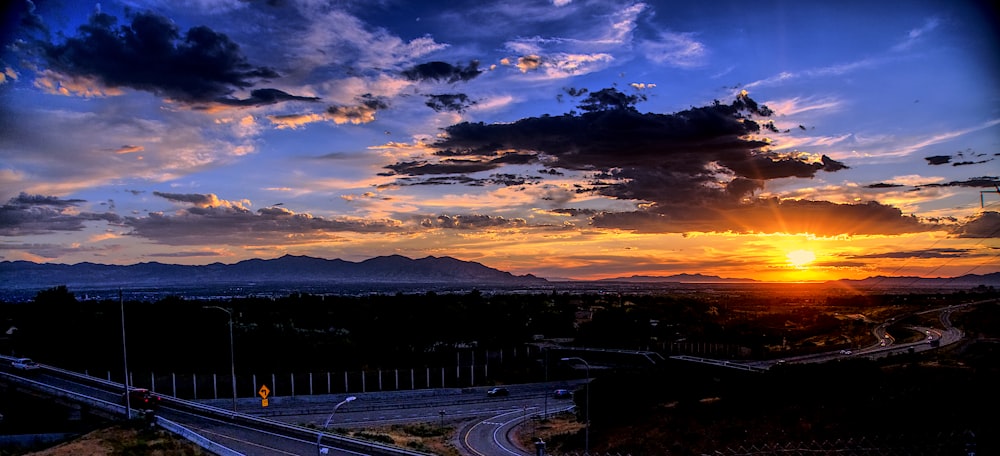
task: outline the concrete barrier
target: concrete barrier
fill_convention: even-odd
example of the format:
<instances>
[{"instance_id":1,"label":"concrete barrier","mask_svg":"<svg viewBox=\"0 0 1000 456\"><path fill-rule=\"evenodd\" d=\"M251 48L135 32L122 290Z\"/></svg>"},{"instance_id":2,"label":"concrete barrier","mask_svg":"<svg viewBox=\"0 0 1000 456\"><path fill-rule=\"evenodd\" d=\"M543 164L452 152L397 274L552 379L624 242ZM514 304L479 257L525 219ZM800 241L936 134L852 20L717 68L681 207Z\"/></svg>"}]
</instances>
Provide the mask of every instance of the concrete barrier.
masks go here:
<instances>
[{"instance_id":1,"label":"concrete barrier","mask_svg":"<svg viewBox=\"0 0 1000 456\"><path fill-rule=\"evenodd\" d=\"M218 456L244 456L243 454L215 442L179 424L161 417L156 417L156 421L157 425L181 437Z\"/></svg>"}]
</instances>

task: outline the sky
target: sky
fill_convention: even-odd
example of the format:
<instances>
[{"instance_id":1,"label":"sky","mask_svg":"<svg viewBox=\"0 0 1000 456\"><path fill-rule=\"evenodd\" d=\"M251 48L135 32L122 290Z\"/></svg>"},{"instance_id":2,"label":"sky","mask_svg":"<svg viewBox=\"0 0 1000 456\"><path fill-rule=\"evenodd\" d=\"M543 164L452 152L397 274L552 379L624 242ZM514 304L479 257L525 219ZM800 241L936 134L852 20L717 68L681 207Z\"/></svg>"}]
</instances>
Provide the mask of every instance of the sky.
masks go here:
<instances>
[{"instance_id":1,"label":"sky","mask_svg":"<svg viewBox=\"0 0 1000 456\"><path fill-rule=\"evenodd\" d=\"M204 264L296 255L355 261L386 255L453 257L521 275L577 279L698 274L769 281L818 281L885 276L949 277L1000 272L1000 38L996 7L978 1L818 2L547 0L468 1L178 0L77 1L14 0L3 5L0 62L0 261Z\"/></svg>"}]
</instances>

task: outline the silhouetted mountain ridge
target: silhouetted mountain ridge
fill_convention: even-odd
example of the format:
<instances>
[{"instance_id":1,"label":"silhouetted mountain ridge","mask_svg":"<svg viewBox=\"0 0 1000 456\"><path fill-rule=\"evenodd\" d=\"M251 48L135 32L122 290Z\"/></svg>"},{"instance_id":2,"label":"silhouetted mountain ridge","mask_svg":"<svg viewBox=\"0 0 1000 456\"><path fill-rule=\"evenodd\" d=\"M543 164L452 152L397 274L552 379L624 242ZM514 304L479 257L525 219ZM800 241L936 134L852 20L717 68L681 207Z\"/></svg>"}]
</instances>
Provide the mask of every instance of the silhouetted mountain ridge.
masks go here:
<instances>
[{"instance_id":1,"label":"silhouetted mountain ridge","mask_svg":"<svg viewBox=\"0 0 1000 456\"><path fill-rule=\"evenodd\" d=\"M404 284L535 285L548 282L531 274L518 276L473 262L460 260L450 257L429 257L413 259L398 255L377 257L358 262L352 262L339 259L330 260L305 256L286 255L275 259L251 259L232 264L216 263L192 266L149 262L130 265L108 265L85 262L71 265L22 261L0 261L0 289L36 289L64 285L70 288L131 288L147 286L163 287L193 285L286 284L330 285L347 284Z\"/></svg>"},{"instance_id":2,"label":"silhouetted mountain ridge","mask_svg":"<svg viewBox=\"0 0 1000 456\"><path fill-rule=\"evenodd\" d=\"M602 279L598 282L619 282L642 283L758 283L758 281L753 279L738 279L740 278L729 279L711 275L682 273L666 276L650 276L636 275L629 277L618 277L611 279Z\"/></svg>"}]
</instances>

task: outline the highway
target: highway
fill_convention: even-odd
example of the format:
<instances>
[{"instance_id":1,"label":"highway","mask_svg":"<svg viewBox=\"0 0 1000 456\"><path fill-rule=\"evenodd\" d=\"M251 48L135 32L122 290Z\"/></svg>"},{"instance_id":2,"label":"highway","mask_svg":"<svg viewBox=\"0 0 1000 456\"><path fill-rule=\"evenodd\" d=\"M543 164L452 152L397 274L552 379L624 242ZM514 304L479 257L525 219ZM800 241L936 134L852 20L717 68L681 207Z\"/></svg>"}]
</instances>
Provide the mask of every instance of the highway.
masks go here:
<instances>
[{"instance_id":1,"label":"highway","mask_svg":"<svg viewBox=\"0 0 1000 456\"><path fill-rule=\"evenodd\" d=\"M426 456L427 453L326 433L318 446L319 429L331 415L334 404L344 399L343 394L270 398L268 407L262 407L261 400L252 398L240 399L235 413L229 400L188 401L161 395L163 399L156 413L158 424L187 438L220 455L298 455L319 454L320 448L328 448L327 455L393 455ZM510 395L505 397L487 397L483 388L400 391L357 394L357 399L337 410L331 428L368 428L397 423L446 421L461 428L461 445L471 454L481 456L534 454L522 451L508 441L507 432L518 423L538 415L559 413L573 408L573 400L550 397L555 388L575 388L585 382L580 381L509 385ZM125 408L119 402L124 390L123 385L45 365L28 373L11 370L8 359L0 364L0 380L32 394L41 394L77 403L106 417L125 417Z\"/></svg>"},{"instance_id":2,"label":"highway","mask_svg":"<svg viewBox=\"0 0 1000 456\"><path fill-rule=\"evenodd\" d=\"M162 396L163 400L156 413L157 424L201 445L213 453L228 456L233 455L264 456L317 454L321 448L316 442L321 436L317 430L293 424L166 396ZM124 387L120 384L44 365L40 369L28 372L13 371L5 361L0 369L0 381L27 394L43 395L58 400L77 404L93 413L109 417L125 417L125 407L119 403ZM326 434L322 438L322 446L332 447L327 454L338 455L379 455L428 456L425 453L364 440ZM134 417L139 411L133 410Z\"/></svg>"},{"instance_id":3,"label":"highway","mask_svg":"<svg viewBox=\"0 0 1000 456\"><path fill-rule=\"evenodd\" d=\"M334 407L345 395L270 397L269 407L263 407L259 398L239 399L236 413L229 399L190 401L165 396L155 416L159 425L200 444L211 452L221 455L299 455L320 454L320 449L329 447L328 455L388 455L425 456L429 454L395 446L319 432L325 421L333 418ZM477 456L530 456L534 454L511 443L510 431L518 424L537 416L559 413L573 408L573 400L552 398L552 391L557 388L577 389L585 381L508 385L510 396L486 397L486 387L362 393L356 395L357 399L338 409L331 428L369 428L398 423L445 422L459 429L457 438L465 453ZM874 343L854 351L843 350L774 360L743 362L679 356L673 358L750 371L763 371L782 363L814 363L854 357L878 358L898 353L915 353L957 343L964 334L950 323L952 313L972 306L997 301L991 300L937 308L891 318L873 328ZM37 394L79 404L85 408L106 416L124 417L125 411L120 401L124 385L46 365L29 372L12 369L9 357L0 357L0 381L29 394ZM899 344L887 329L913 314L937 313L942 327L901 326L922 335L921 341Z\"/></svg>"},{"instance_id":4,"label":"highway","mask_svg":"<svg viewBox=\"0 0 1000 456\"><path fill-rule=\"evenodd\" d=\"M935 349L956 343L964 337L964 332L952 325L950 319L952 313L974 306L998 302L994 299L955 305L950 305L892 317L876 326L872 332L875 339L871 345L854 350L838 350L769 360L749 361L720 360L682 355L670 357L674 359L695 362L742 370L762 372L776 365L790 363L819 363L858 357L876 359L904 353L915 353ZM919 341L906 343L897 343L895 337L888 333L887 328L910 316L929 314L938 313L942 328L909 325L904 327L908 330L917 332L926 337Z\"/></svg>"},{"instance_id":5,"label":"highway","mask_svg":"<svg viewBox=\"0 0 1000 456\"><path fill-rule=\"evenodd\" d=\"M336 412L335 427L352 429L357 428L371 428L400 423L443 423L459 428L458 441L468 454L480 456L534 455L518 448L509 441L508 434L512 428L524 421L544 415L552 415L570 410L575 406L570 398L557 399L551 396L556 388L576 389L584 384L583 380L576 381L507 385L511 395L504 397L487 397L485 387L362 393L356 395L357 399ZM341 396L321 396L276 397L267 408L252 404L247 404L253 410L246 412L290 423L319 423L328 416L329 409ZM224 406L228 401L220 399L205 402Z\"/></svg>"}]
</instances>

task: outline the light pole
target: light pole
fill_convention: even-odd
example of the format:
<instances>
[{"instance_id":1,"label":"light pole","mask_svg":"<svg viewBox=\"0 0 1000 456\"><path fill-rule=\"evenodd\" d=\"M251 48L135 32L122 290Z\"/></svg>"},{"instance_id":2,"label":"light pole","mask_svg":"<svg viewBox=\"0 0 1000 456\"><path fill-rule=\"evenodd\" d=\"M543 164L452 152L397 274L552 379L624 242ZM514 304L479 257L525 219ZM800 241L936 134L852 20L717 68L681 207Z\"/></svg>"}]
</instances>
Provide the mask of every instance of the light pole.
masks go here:
<instances>
[{"instance_id":1,"label":"light pole","mask_svg":"<svg viewBox=\"0 0 1000 456\"><path fill-rule=\"evenodd\" d=\"M326 454L323 452L324 448L321 448L321 441L323 434L329 426L332 420L334 415L339 407L347 403L355 400L357 398L354 396L350 396L335 405L331 413L326 420L323 427L318 434L317 441L317 455Z\"/></svg>"},{"instance_id":2,"label":"light pole","mask_svg":"<svg viewBox=\"0 0 1000 456\"><path fill-rule=\"evenodd\" d=\"M125 399L125 404L126 418L131 420L131 412L129 378L129 373L127 365L127 350L125 326L125 318L123 293L121 289L119 289L119 293L121 312L122 342L123 354L124 376L123 382L125 391L124 395Z\"/></svg>"},{"instance_id":3,"label":"light pole","mask_svg":"<svg viewBox=\"0 0 1000 456\"><path fill-rule=\"evenodd\" d=\"M584 359L577 357L568 357L566 358L561 358L562 361L576 360L584 364L586 371L585 400L585 450L584 455L589 456L589 427L590 423L589 416L589 389L590 377L589 372L590 366Z\"/></svg>"},{"instance_id":4,"label":"light pole","mask_svg":"<svg viewBox=\"0 0 1000 456\"><path fill-rule=\"evenodd\" d=\"M233 411L236 412L237 408L237 395L235 371L234 349L233 336L233 326L232 311L218 306L202 306L206 309L217 309L225 312L228 316L229 337L230 347L231 374L233 398L232 403Z\"/></svg>"}]
</instances>

